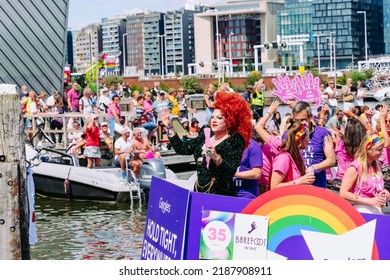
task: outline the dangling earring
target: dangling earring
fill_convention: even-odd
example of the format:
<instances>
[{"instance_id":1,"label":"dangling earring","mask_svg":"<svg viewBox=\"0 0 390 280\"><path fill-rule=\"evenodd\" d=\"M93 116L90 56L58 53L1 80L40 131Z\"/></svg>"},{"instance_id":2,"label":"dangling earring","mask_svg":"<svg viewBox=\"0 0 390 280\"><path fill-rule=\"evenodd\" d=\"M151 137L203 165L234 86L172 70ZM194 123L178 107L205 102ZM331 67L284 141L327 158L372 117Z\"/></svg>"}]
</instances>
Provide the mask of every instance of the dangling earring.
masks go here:
<instances>
[{"instance_id":1,"label":"dangling earring","mask_svg":"<svg viewBox=\"0 0 390 280\"><path fill-rule=\"evenodd\" d=\"M300 142L299 140L298 148L300 148L302 144L301 140Z\"/></svg>"}]
</instances>

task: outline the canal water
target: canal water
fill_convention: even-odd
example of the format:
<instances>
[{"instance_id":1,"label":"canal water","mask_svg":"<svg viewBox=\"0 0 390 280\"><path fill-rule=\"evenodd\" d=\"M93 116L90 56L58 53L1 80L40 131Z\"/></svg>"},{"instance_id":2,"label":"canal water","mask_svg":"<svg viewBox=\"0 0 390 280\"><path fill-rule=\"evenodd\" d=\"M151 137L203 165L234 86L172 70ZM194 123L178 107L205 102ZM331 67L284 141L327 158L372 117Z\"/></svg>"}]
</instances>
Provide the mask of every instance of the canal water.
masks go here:
<instances>
[{"instance_id":1,"label":"canal water","mask_svg":"<svg viewBox=\"0 0 390 280\"><path fill-rule=\"evenodd\" d=\"M146 215L147 204L141 207L137 203L132 207L128 204L120 204L85 201L73 201L43 197L37 195L35 215L38 240L36 244L31 246L31 259L36 260L77 260L90 259L97 260L140 259Z\"/></svg>"}]
</instances>

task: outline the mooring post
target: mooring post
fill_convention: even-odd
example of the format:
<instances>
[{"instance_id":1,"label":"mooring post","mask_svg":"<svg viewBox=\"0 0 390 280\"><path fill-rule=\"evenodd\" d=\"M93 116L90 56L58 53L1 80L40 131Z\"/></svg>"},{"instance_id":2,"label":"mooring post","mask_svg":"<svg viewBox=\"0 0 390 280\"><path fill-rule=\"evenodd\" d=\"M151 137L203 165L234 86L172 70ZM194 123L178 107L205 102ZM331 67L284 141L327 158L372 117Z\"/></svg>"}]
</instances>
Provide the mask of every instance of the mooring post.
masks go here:
<instances>
[{"instance_id":1,"label":"mooring post","mask_svg":"<svg viewBox=\"0 0 390 280\"><path fill-rule=\"evenodd\" d=\"M0 260L26 260L30 259L29 231L29 217L26 168L25 144L24 123L21 111L21 104L14 85L0 85L0 188Z\"/></svg>"}]
</instances>

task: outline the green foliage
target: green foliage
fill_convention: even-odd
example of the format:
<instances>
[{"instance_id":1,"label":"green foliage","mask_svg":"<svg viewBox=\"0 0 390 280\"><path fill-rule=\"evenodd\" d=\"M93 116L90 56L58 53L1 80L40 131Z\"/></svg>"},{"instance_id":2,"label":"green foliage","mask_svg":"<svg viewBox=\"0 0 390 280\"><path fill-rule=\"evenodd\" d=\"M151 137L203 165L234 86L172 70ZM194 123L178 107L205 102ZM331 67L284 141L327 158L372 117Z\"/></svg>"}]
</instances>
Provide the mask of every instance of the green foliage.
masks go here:
<instances>
[{"instance_id":1,"label":"green foliage","mask_svg":"<svg viewBox=\"0 0 390 280\"><path fill-rule=\"evenodd\" d=\"M195 93L202 92L203 90L201 86L198 78L194 76L184 76L180 81L180 86L184 88L187 94L191 94L190 95Z\"/></svg>"},{"instance_id":2,"label":"green foliage","mask_svg":"<svg viewBox=\"0 0 390 280\"><path fill-rule=\"evenodd\" d=\"M246 86L244 85L240 85L233 87L234 92L240 93L245 92L246 88Z\"/></svg>"},{"instance_id":3,"label":"green foliage","mask_svg":"<svg viewBox=\"0 0 390 280\"><path fill-rule=\"evenodd\" d=\"M105 84L106 87L111 87L109 86L114 85L116 87L118 83L122 83L123 81L122 77L117 75L110 75L108 76L107 76L102 79L102 83Z\"/></svg>"},{"instance_id":4,"label":"green foliage","mask_svg":"<svg viewBox=\"0 0 390 280\"><path fill-rule=\"evenodd\" d=\"M248 75L246 80L245 82L245 86L249 85L253 85L261 78L261 74L257 71L255 70L251 72L252 73Z\"/></svg>"},{"instance_id":5,"label":"green foliage","mask_svg":"<svg viewBox=\"0 0 390 280\"><path fill-rule=\"evenodd\" d=\"M218 89L219 85L219 81L214 81L216 82L212 82L213 85L215 89Z\"/></svg>"},{"instance_id":6,"label":"green foliage","mask_svg":"<svg viewBox=\"0 0 390 280\"><path fill-rule=\"evenodd\" d=\"M168 85L164 83L160 83L160 86L159 86L161 90L166 91L164 92L168 92L171 87Z\"/></svg>"},{"instance_id":7,"label":"green foliage","mask_svg":"<svg viewBox=\"0 0 390 280\"><path fill-rule=\"evenodd\" d=\"M347 73L343 73L343 76L337 78L337 84L340 85L344 85L346 84L346 80L348 77Z\"/></svg>"},{"instance_id":8,"label":"green foliage","mask_svg":"<svg viewBox=\"0 0 390 280\"><path fill-rule=\"evenodd\" d=\"M345 73L344 73L342 77L337 78L337 83L342 85L346 84L346 79L348 78L352 78L353 82L355 83L359 80L361 80L364 84L364 81L366 81L372 78L373 76L373 70L371 69L363 71L360 72L358 71L353 71Z\"/></svg>"},{"instance_id":9,"label":"green foliage","mask_svg":"<svg viewBox=\"0 0 390 280\"><path fill-rule=\"evenodd\" d=\"M320 77L320 76L319 72L317 68L310 68L310 70L307 70L312 73L314 77Z\"/></svg>"},{"instance_id":10,"label":"green foliage","mask_svg":"<svg viewBox=\"0 0 390 280\"><path fill-rule=\"evenodd\" d=\"M131 91L132 93L136 91L139 91L137 92L141 93L143 92L143 88L141 86L134 84L130 86Z\"/></svg>"}]
</instances>

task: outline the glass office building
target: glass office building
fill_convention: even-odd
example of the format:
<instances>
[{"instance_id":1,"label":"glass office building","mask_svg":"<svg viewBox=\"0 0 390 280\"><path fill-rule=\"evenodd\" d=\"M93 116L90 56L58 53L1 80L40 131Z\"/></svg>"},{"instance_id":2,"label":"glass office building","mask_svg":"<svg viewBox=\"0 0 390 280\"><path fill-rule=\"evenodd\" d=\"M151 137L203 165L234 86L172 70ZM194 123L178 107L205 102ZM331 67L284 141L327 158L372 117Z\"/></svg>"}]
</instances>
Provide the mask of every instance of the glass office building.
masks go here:
<instances>
[{"instance_id":1,"label":"glass office building","mask_svg":"<svg viewBox=\"0 0 390 280\"><path fill-rule=\"evenodd\" d=\"M390 53L390 0L383 0L383 8L384 26L384 36L385 50L385 54L389 55Z\"/></svg>"},{"instance_id":2,"label":"glass office building","mask_svg":"<svg viewBox=\"0 0 390 280\"><path fill-rule=\"evenodd\" d=\"M389 32L384 31L385 27L390 24L388 14L384 17L384 2L390 2L381 0L286 0L284 9L278 13L278 34L283 35L306 34L310 34L310 42L305 44L305 57L304 61L305 65L317 67L318 63L317 58L318 54L317 39L320 39L319 52L321 63L321 67L330 67L331 47L331 37L336 49L336 61L337 69L344 69L356 64L358 60L365 60L365 26L367 29L368 57L383 54L385 53L385 41L389 42ZM283 66L297 65L297 51L293 52L288 49L286 50L280 50L279 57ZM364 11L366 15L366 27L364 24ZM387 4L387 10L389 10L389 4Z\"/></svg>"},{"instance_id":3,"label":"glass office building","mask_svg":"<svg viewBox=\"0 0 390 280\"><path fill-rule=\"evenodd\" d=\"M261 43L260 38L260 18L259 14L236 14L232 15L220 16L218 20L218 29L221 36L221 56L225 58L232 58L233 65L238 65L245 62L248 63L253 63L253 59L254 55L253 50L253 46ZM215 39L215 51L218 51L217 42ZM216 52L214 57L217 57Z\"/></svg>"},{"instance_id":4,"label":"glass office building","mask_svg":"<svg viewBox=\"0 0 390 280\"><path fill-rule=\"evenodd\" d=\"M364 14L359 12L366 11L367 29L368 56L373 55L384 54L383 19L383 0L351 0L347 1L343 0L317 0L313 2L314 13L313 18L313 32L317 34L327 34L320 39L320 55L326 59L320 65L330 65L329 60L325 58L330 56L330 51L328 41L326 37L331 32L335 32L331 35L335 39L336 49L336 64L338 69L346 68L352 64L356 64L356 61L365 59L365 35Z\"/></svg>"},{"instance_id":5,"label":"glass office building","mask_svg":"<svg viewBox=\"0 0 390 280\"><path fill-rule=\"evenodd\" d=\"M285 0L285 9L278 11L277 18L277 25L278 29L277 34L283 38L285 36L290 36L311 35L313 26L312 18L313 16L313 0ZM299 46L290 45L285 48L279 48L278 57L280 65L289 69L295 69L298 67L299 59ZM313 57L314 53L313 44L313 38L311 37L309 42L304 42L304 56L303 61L304 65L309 66L313 65Z\"/></svg>"}]
</instances>

